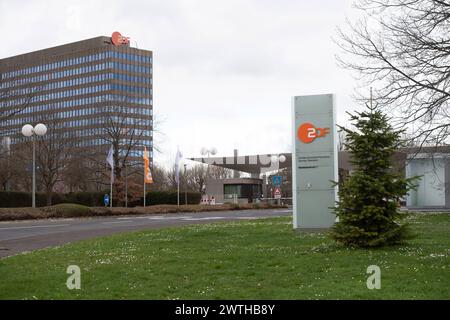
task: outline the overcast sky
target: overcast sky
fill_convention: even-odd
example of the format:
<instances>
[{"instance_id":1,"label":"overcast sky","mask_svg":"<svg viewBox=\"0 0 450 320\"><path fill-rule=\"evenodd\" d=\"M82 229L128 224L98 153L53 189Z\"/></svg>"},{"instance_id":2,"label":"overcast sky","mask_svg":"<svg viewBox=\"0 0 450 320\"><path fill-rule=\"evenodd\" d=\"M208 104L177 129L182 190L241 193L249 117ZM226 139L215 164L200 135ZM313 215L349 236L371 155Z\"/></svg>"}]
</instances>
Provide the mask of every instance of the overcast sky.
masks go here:
<instances>
[{"instance_id":1,"label":"overcast sky","mask_svg":"<svg viewBox=\"0 0 450 320\"><path fill-rule=\"evenodd\" d=\"M345 111L356 107L350 97L356 84L348 72L339 68L334 55L339 52L332 40L336 33L336 27L345 23L345 18L354 15L350 0L276 0L221 0L185 0L99 1L95 0L59 1L26 1L0 0L0 28L2 32L1 58L103 35L108 36L115 30L131 38L132 46L153 51L154 59L154 112L157 122L162 121L159 129L166 135L158 138L163 154L154 153L158 163L172 163L178 144L184 156L199 156L201 147L217 147L219 155L231 155L235 147L240 154L277 153L291 151L291 96L305 94L336 93L338 124L346 121Z\"/></svg>"}]
</instances>

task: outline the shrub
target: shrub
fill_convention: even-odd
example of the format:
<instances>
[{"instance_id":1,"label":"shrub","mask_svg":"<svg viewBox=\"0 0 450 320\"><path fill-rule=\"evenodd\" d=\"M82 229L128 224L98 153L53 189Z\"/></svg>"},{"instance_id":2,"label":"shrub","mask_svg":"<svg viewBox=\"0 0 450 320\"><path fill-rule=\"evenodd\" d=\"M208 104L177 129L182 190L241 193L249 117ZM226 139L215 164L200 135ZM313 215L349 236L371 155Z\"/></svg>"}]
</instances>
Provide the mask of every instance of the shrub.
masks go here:
<instances>
[{"instance_id":1,"label":"shrub","mask_svg":"<svg viewBox=\"0 0 450 320\"><path fill-rule=\"evenodd\" d=\"M31 206L31 194L26 192L14 192L2 191L4 192L0 192L0 207L6 207L4 208L14 207Z\"/></svg>"},{"instance_id":2,"label":"shrub","mask_svg":"<svg viewBox=\"0 0 450 320\"><path fill-rule=\"evenodd\" d=\"M36 208L0 208L0 221L22 220L31 219L36 219L49 218L48 213L42 212L40 209Z\"/></svg>"},{"instance_id":3,"label":"shrub","mask_svg":"<svg viewBox=\"0 0 450 320\"><path fill-rule=\"evenodd\" d=\"M65 194L57 193L52 193L52 205L66 203L78 204L91 207L100 207L104 206L103 199L105 193L109 193L109 191L103 192L74 192ZM0 207L6 208L19 207L31 207L32 201L30 192L10 192L0 191ZM177 191L148 191L146 198L146 205L171 204L177 204ZM188 204L200 204L201 193L197 192L187 192ZM46 195L43 193L36 193L36 207L42 207L46 206ZM127 203L130 207L143 205L143 198L139 199L139 200ZM184 192L180 192L180 204L185 205L185 196ZM117 199L113 193L113 206L117 205Z\"/></svg>"},{"instance_id":4,"label":"shrub","mask_svg":"<svg viewBox=\"0 0 450 320\"><path fill-rule=\"evenodd\" d=\"M172 204L177 204L177 191L150 191L146 193L146 205ZM199 204L201 199L201 193L197 192L188 192L187 195L188 204ZM180 205L185 205L185 193L180 191ZM136 205L143 206L143 198L138 201L132 203L132 205Z\"/></svg>"},{"instance_id":5,"label":"shrub","mask_svg":"<svg viewBox=\"0 0 450 320\"><path fill-rule=\"evenodd\" d=\"M103 200L104 194L107 192L74 192L66 194L65 200L64 202L79 204L87 206L103 206Z\"/></svg>"},{"instance_id":6,"label":"shrub","mask_svg":"<svg viewBox=\"0 0 450 320\"><path fill-rule=\"evenodd\" d=\"M50 216L55 217L74 217L89 216L91 213L91 209L88 207L83 205L70 203L61 203L63 204L59 204L51 206L41 208L42 211L50 213Z\"/></svg>"}]
</instances>

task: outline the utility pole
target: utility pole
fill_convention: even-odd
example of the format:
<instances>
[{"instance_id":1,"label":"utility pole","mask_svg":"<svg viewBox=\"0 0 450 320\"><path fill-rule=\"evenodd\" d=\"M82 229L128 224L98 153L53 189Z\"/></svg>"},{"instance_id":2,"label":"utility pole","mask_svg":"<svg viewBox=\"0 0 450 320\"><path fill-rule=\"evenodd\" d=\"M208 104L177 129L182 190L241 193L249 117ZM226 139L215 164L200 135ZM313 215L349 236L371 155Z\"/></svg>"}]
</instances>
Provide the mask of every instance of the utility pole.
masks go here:
<instances>
[{"instance_id":1,"label":"utility pole","mask_svg":"<svg viewBox=\"0 0 450 320\"><path fill-rule=\"evenodd\" d=\"M125 176L125 206L127 209L128 205L128 184L127 180L128 180L127 168L126 161L124 162Z\"/></svg>"},{"instance_id":2,"label":"utility pole","mask_svg":"<svg viewBox=\"0 0 450 320\"><path fill-rule=\"evenodd\" d=\"M186 171L187 164L184 164L184 179L185 195L185 205L187 205L188 204L187 199L187 174L186 176L187 169Z\"/></svg>"}]
</instances>

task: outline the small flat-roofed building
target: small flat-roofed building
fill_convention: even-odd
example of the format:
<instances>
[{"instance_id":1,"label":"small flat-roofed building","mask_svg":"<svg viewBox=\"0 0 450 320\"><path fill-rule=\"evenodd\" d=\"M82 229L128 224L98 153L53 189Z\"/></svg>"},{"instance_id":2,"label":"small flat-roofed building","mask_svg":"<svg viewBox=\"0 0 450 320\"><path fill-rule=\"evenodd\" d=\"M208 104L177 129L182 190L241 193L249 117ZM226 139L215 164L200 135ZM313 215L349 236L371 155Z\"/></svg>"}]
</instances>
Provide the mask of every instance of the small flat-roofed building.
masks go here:
<instances>
[{"instance_id":1,"label":"small flat-roofed building","mask_svg":"<svg viewBox=\"0 0 450 320\"><path fill-rule=\"evenodd\" d=\"M216 203L224 203L228 202L239 203L251 203L261 198L262 191L263 179L249 178L232 178L230 179L208 179L206 182L206 193L210 198L214 198Z\"/></svg>"}]
</instances>

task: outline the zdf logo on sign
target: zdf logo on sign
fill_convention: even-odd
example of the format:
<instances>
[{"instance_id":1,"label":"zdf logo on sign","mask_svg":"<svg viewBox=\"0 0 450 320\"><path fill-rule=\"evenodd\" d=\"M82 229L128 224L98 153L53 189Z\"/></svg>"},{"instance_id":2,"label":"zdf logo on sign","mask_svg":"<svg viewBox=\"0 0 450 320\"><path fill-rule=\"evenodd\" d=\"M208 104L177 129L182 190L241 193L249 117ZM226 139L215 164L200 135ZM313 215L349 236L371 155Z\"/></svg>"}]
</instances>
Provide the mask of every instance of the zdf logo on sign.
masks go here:
<instances>
[{"instance_id":1,"label":"zdf logo on sign","mask_svg":"<svg viewBox=\"0 0 450 320\"><path fill-rule=\"evenodd\" d=\"M330 128L316 128L313 124L309 123L302 123L298 129L297 134L298 138L304 143L309 143L313 142L316 138L320 138L325 136L330 133Z\"/></svg>"}]
</instances>

